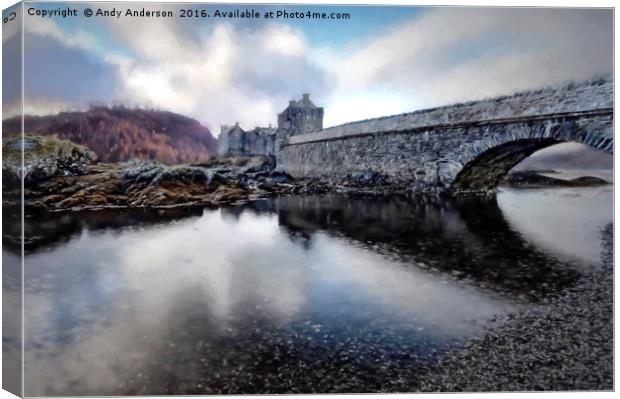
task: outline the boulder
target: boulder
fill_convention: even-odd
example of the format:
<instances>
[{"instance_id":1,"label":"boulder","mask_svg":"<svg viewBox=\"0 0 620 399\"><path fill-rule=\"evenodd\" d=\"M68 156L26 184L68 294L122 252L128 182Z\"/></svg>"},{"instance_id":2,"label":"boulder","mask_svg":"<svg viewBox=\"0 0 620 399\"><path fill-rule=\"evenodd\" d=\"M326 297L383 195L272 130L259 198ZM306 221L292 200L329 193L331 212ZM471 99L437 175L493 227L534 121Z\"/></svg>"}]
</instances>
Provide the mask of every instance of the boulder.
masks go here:
<instances>
[{"instance_id":1,"label":"boulder","mask_svg":"<svg viewBox=\"0 0 620 399\"><path fill-rule=\"evenodd\" d=\"M265 182L269 184L279 184L288 182L292 180L291 176L287 174L282 172L273 171L265 178Z\"/></svg>"},{"instance_id":2,"label":"boulder","mask_svg":"<svg viewBox=\"0 0 620 399\"><path fill-rule=\"evenodd\" d=\"M382 175L375 171L369 170L362 170L364 171L355 172L351 175L350 179L353 183L358 184L364 186L369 186L378 184L382 184L384 179Z\"/></svg>"},{"instance_id":3,"label":"boulder","mask_svg":"<svg viewBox=\"0 0 620 399\"><path fill-rule=\"evenodd\" d=\"M10 182L19 182L23 176L25 186L31 186L55 176L77 176L86 174L86 168L96 160L96 155L85 147L66 140L61 140L51 137L25 135L23 136L16 136L3 140L2 150L3 156L3 180ZM23 168L21 164L22 152L24 161Z\"/></svg>"},{"instance_id":4,"label":"boulder","mask_svg":"<svg viewBox=\"0 0 620 399\"><path fill-rule=\"evenodd\" d=\"M131 161L128 167L123 174L123 178L134 183L143 183L150 185L158 186L167 182L205 182L210 179L207 172L204 168L196 166L179 165L173 166L167 166L154 161Z\"/></svg>"}]
</instances>

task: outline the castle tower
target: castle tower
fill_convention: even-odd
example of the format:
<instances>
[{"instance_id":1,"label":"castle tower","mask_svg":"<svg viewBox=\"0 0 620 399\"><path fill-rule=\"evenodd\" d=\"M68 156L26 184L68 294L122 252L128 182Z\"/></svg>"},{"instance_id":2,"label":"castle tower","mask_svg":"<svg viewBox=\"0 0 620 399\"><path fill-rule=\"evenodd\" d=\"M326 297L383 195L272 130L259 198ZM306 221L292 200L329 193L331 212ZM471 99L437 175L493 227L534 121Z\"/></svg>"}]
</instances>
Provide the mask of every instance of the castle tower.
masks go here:
<instances>
[{"instance_id":1,"label":"castle tower","mask_svg":"<svg viewBox=\"0 0 620 399\"><path fill-rule=\"evenodd\" d=\"M300 101L291 100L288 107L278 115L278 130L284 132L287 137L311 133L317 131L322 130L323 124L324 108L315 106L310 100L309 94L305 93Z\"/></svg>"},{"instance_id":2,"label":"castle tower","mask_svg":"<svg viewBox=\"0 0 620 399\"><path fill-rule=\"evenodd\" d=\"M233 126L222 125L219 137L218 138L218 155L220 156L244 154L247 144L246 132L240 127L238 122Z\"/></svg>"}]
</instances>

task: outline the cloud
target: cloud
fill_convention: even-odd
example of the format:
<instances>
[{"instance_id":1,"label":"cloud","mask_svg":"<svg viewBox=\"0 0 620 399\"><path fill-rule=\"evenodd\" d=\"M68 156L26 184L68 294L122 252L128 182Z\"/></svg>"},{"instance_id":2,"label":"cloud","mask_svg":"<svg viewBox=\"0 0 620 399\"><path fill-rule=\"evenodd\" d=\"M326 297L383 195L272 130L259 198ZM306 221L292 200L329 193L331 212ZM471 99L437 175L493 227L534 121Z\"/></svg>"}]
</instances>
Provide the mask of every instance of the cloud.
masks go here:
<instances>
[{"instance_id":1,"label":"cloud","mask_svg":"<svg viewBox=\"0 0 620 399\"><path fill-rule=\"evenodd\" d=\"M85 110L91 104L83 105L85 104L65 102L60 100L53 100L42 98L28 98L24 103L24 114L31 115L40 115L40 116L60 113L60 112ZM4 118L8 118L20 115L21 113L21 99L3 104L3 114Z\"/></svg>"},{"instance_id":2,"label":"cloud","mask_svg":"<svg viewBox=\"0 0 620 399\"><path fill-rule=\"evenodd\" d=\"M602 169L613 170L613 156L609 154L591 148L581 143L571 142L567 142L548 147L537 152L528 157L515 167L515 169L557 169L561 170L572 169L579 169L583 170L592 169Z\"/></svg>"},{"instance_id":3,"label":"cloud","mask_svg":"<svg viewBox=\"0 0 620 399\"><path fill-rule=\"evenodd\" d=\"M613 16L609 10L478 8L436 8L417 18L394 27L369 43L354 49L351 55L340 56L333 52L328 63L337 73L337 84L332 102L337 103L359 90L380 92L397 91L404 100L394 107L393 113L410 111L418 107L427 107L507 93L572 79L586 79L596 74L611 72L613 59ZM364 103L346 114L326 121L327 125L375 116L366 112L374 96L368 95Z\"/></svg>"},{"instance_id":4,"label":"cloud","mask_svg":"<svg viewBox=\"0 0 620 399\"><path fill-rule=\"evenodd\" d=\"M210 31L198 36L189 37L186 30L180 30L172 23L163 21L152 24L125 24L117 26L115 30L117 37L122 37L137 56L120 67L126 95L139 103L149 104L196 117L217 133L221 124L230 124L237 121L248 128L258 125L275 124L276 114L285 107L292 96L300 96L303 91L323 91L327 90L326 72L310 62L307 56L308 47L303 34L286 25L269 24L250 28L245 28L229 23L218 24Z\"/></svg>"},{"instance_id":5,"label":"cloud","mask_svg":"<svg viewBox=\"0 0 620 399\"><path fill-rule=\"evenodd\" d=\"M3 36L2 55L3 53L2 77L3 81L2 92L2 111L5 118L17 107L18 112L21 108L21 47L21 36L13 34L9 37Z\"/></svg>"},{"instance_id":6,"label":"cloud","mask_svg":"<svg viewBox=\"0 0 620 399\"><path fill-rule=\"evenodd\" d=\"M39 47L33 42L38 67L32 66L27 78L34 82L29 96L35 104L53 103L84 105L88 103L123 102L129 105L151 106L186 114L199 120L217 134L220 125L237 121L247 128L276 122L276 115L293 99L308 91L316 103L325 107L325 126L528 89L570 79L586 79L596 74L611 72L613 51L613 16L611 11L598 9L486 8L443 8L429 8L406 21L387 26L370 40L320 42L308 35L302 24L228 21L207 24L171 19L138 20L132 19L105 19L96 30L78 26L70 30L49 20L30 21L28 34L39 39ZM56 79L56 85L39 81L35 75ZM41 47L56 48L55 55Z\"/></svg>"},{"instance_id":7,"label":"cloud","mask_svg":"<svg viewBox=\"0 0 620 399\"><path fill-rule=\"evenodd\" d=\"M302 92L327 91L327 73L307 58L308 44L302 32L284 24L267 24L243 26L231 23L219 23L206 30L197 25L183 26L174 20L107 20L101 25L107 37L103 45L101 38L78 27L71 35L51 20L36 19L29 22L27 46L28 60L26 73L29 83L26 92L27 101L33 105L31 112L39 114L74 104L76 108L83 108L92 103L125 103L131 106L150 106L186 114L199 120L217 134L221 124L230 124L237 121L247 128L259 125L275 124L277 115L293 96L300 97ZM106 47L124 48L123 52L107 51Z\"/></svg>"},{"instance_id":8,"label":"cloud","mask_svg":"<svg viewBox=\"0 0 620 399\"><path fill-rule=\"evenodd\" d=\"M69 45L53 36L41 35L29 32L25 34L24 59L24 71L25 75L24 88L26 97L32 101L37 101L42 99L82 104L87 104L91 101L120 99L119 91L122 86L119 66L105 61L80 45Z\"/></svg>"},{"instance_id":9,"label":"cloud","mask_svg":"<svg viewBox=\"0 0 620 399\"><path fill-rule=\"evenodd\" d=\"M52 19L37 18L35 23L33 23L31 18L24 26L27 32L37 36L52 38L66 46L71 48L75 47L83 49L93 49L99 47L96 40L92 35L80 29L72 34L65 33Z\"/></svg>"},{"instance_id":10,"label":"cloud","mask_svg":"<svg viewBox=\"0 0 620 399\"><path fill-rule=\"evenodd\" d=\"M42 115L73 110L83 110L94 104L124 102L128 99L122 96L122 84L119 74L119 62L109 62L96 38L85 30L77 30L71 34L64 31L52 20L37 18L24 25L24 112L33 115ZM4 82L8 83L3 86L3 119L21 114L21 79L16 79L20 74L21 64L19 55L21 51L21 36L13 34L8 38L3 38L3 53L6 59L11 59L15 62L5 63L3 71Z\"/></svg>"}]
</instances>

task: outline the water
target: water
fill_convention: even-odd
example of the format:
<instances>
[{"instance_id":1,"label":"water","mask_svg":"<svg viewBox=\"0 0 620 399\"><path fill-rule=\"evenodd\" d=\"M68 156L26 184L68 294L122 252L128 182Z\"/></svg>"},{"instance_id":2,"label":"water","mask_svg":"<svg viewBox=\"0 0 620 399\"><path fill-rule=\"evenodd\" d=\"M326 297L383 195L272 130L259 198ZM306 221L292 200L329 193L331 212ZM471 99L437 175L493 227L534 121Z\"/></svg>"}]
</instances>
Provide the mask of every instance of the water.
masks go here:
<instances>
[{"instance_id":1,"label":"water","mask_svg":"<svg viewBox=\"0 0 620 399\"><path fill-rule=\"evenodd\" d=\"M590 188L557 187L552 189L518 189L500 188L499 205L512 226L537 245L566 259L581 261L588 265L598 262L602 250L601 242L597 240L601 227L613 219L613 184ZM591 176L603 179L610 183L614 181L613 170L605 169L560 169L552 173L540 173L546 176L568 180L584 176Z\"/></svg>"},{"instance_id":2,"label":"water","mask_svg":"<svg viewBox=\"0 0 620 399\"><path fill-rule=\"evenodd\" d=\"M275 198L223 209L147 212L114 211L74 213L27 218L25 274L25 395L85 395L304 392L354 392L405 391L412 388L429 364L446 349L484 332L494 317L554 295L576 282L586 268L596 267L601 246L597 231L612 220L612 190L608 187L583 189L501 190L497 200L371 199L336 196ZM5 224L4 256L11 257L17 248L9 239L12 226Z\"/></svg>"}]
</instances>

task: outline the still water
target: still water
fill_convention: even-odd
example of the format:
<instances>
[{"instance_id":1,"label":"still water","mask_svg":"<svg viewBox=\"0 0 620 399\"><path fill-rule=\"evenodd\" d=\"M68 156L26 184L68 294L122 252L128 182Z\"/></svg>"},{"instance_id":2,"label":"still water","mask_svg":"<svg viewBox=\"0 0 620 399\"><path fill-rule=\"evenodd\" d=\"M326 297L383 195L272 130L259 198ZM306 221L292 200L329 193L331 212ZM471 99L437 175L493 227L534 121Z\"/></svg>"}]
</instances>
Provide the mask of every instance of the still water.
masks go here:
<instances>
[{"instance_id":1,"label":"still water","mask_svg":"<svg viewBox=\"0 0 620 399\"><path fill-rule=\"evenodd\" d=\"M275 198L227 208L156 212L101 211L28 218L25 269L25 395L83 395L405 391L411 389L429 364L446 349L484 332L495 316L544 300L575 283L583 272L598 266L599 230L612 220L612 186L586 189L501 190L496 200L376 199L331 196ZM3 244L3 257L10 260L16 248Z\"/></svg>"}]
</instances>

